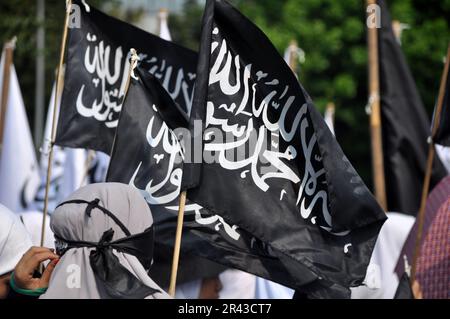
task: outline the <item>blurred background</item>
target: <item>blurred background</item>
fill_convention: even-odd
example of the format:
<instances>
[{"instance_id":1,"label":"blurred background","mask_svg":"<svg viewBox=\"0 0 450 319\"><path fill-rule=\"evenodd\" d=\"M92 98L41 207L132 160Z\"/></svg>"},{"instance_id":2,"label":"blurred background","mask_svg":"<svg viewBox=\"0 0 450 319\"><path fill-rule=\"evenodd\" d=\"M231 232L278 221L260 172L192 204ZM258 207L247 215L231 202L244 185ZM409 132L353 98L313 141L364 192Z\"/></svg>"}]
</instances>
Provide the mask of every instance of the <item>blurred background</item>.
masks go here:
<instances>
[{"instance_id":1,"label":"blurred background","mask_svg":"<svg viewBox=\"0 0 450 319\"><path fill-rule=\"evenodd\" d=\"M366 16L364 0L229 0L262 29L282 55L292 40L297 42L300 52L298 64L298 77L322 113L329 102L336 105L336 137L353 164L368 185L372 185L369 125L369 119L365 111L367 100L367 79ZM58 61L65 9L65 0L1 0L0 5L0 37L2 44L17 35L17 42L14 59L36 147L41 147L43 126ZM397 21L398 36L429 116L431 116L439 86L439 81L443 66L442 58L446 51L447 41L450 37L450 0L389 0L389 5L393 20ZM169 27L174 42L197 51L204 0L88 0L87 3L149 32L157 33L159 9L166 8L169 12ZM36 109L44 110L36 115Z\"/></svg>"}]
</instances>

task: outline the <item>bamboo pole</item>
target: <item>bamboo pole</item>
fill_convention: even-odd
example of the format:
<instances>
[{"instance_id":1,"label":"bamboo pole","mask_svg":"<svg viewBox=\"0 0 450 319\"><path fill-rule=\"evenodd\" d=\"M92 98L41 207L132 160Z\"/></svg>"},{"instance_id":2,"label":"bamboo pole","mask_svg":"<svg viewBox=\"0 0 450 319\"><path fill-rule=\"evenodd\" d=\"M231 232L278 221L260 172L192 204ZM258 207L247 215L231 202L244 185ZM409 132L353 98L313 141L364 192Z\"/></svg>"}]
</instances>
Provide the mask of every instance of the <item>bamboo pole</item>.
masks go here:
<instances>
[{"instance_id":1,"label":"bamboo pole","mask_svg":"<svg viewBox=\"0 0 450 319\"><path fill-rule=\"evenodd\" d=\"M434 112L433 126L431 132L431 137L429 144L428 155L423 187L420 207L417 219L418 224L414 250L411 274L411 283L414 283L416 276L417 262L420 252L421 241L423 236L423 229L425 217L425 211L432 171L432 166L435 153L435 147L433 139L439 126L442 110L443 103L450 60L450 44L448 47L445 66L441 79L437 104L435 114Z\"/></svg>"},{"instance_id":2,"label":"bamboo pole","mask_svg":"<svg viewBox=\"0 0 450 319\"><path fill-rule=\"evenodd\" d=\"M176 235L174 249L172 267L170 282L169 290L169 294L173 297L175 297L175 292L177 275L178 269L180 252L182 232L184 215L186 199L186 191L183 191L180 196L177 222Z\"/></svg>"},{"instance_id":3,"label":"bamboo pole","mask_svg":"<svg viewBox=\"0 0 450 319\"><path fill-rule=\"evenodd\" d=\"M13 39L5 44L3 51L5 55L4 63L3 76L1 96L0 107L0 154L1 156L3 145L3 140L6 114L8 105L9 92L10 80L11 67L13 63L13 55L15 47L16 39L17 38L13 38Z\"/></svg>"},{"instance_id":4,"label":"bamboo pole","mask_svg":"<svg viewBox=\"0 0 450 319\"><path fill-rule=\"evenodd\" d=\"M57 107L58 95L59 90L63 80L63 72L62 72L64 60L64 56L68 31L68 27L72 3L72 1L68 0L66 7L66 13L63 34L60 51L60 55L58 67L57 72L57 76L55 92L55 96L53 108L53 112L51 133L50 140L50 147L48 159L48 163L46 181L44 204L42 225L41 232L41 240L40 245L43 246L45 237L45 227L46 219L48 212L48 202L49 190L51 177L51 173L53 158L53 149L56 132Z\"/></svg>"},{"instance_id":5,"label":"bamboo pole","mask_svg":"<svg viewBox=\"0 0 450 319\"><path fill-rule=\"evenodd\" d=\"M378 32L376 27L368 27L368 47L369 69L369 102L371 110L370 115L371 146L372 152L372 161L375 196L378 202L385 211L387 210L387 205L385 185L384 165L382 141L381 116L380 105L379 78L379 67L378 44ZM367 6L376 4L376 0L367 0Z\"/></svg>"}]
</instances>

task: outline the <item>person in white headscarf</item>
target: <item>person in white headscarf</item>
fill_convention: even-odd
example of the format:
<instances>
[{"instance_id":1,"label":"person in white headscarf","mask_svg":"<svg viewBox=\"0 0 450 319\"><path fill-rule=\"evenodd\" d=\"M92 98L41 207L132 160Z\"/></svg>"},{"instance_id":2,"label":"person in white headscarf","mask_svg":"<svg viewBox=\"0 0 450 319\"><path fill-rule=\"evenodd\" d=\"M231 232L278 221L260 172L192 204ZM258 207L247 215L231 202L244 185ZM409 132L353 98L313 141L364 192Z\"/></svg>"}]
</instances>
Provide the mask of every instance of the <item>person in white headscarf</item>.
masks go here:
<instances>
[{"instance_id":1,"label":"person in white headscarf","mask_svg":"<svg viewBox=\"0 0 450 319\"><path fill-rule=\"evenodd\" d=\"M153 218L148 204L136 189L128 185L116 183L100 183L86 186L76 191L64 202L57 207L52 216L51 225L56 241L56 249L60 259L52 274L47 291L39 298L48 299L65 298L98 299L121 298L133 299L148 298L154 299L165 298L170 298L148 275L148 270L151 266L153 253Z\"/></svg>"},{"instance_id":2,"label":"person in white headscarf","mask_svg":"<svg viewBox=\"0 0 450 319\"><path fill-rule=\"evenodd\" d=\"M200 292L202 284L202 279L197 279L184 283L180 284L176 286L175 294L175 298L178 299L198 299L200 295Z\"/></svg>"},{"instance_id":3,"label":"person in white headscarf","mask_svg":"<svg viewBox=\"0 0 450 319\"><path fill-rule=\"evenodd\" d=\"M31 238L33 246L40 246L41 240L42 225L43 217L43 213L38 211L27 211L20 214L20 218L22 222L29 234ZM44 239L43 246L49 248L54 248L54 238L52 230L51 232L50 223L51 217L50 215L46 218Z\"/></svg>"},{"instance_id":4,"label":"person in white headscarf","mask_svg":"<svg viewBox=\"0 0 450 319\"><path fill-rule=\"evenodd\" d=\"M228 269L219 275L220 280L222 284L222 288L219 293L219 299L254 299L255 297L256 276L237 269Z\"/></svg>"},{"instance_id":5,"label":"person in white headscarf","mask_svg":"<svg viewBox=\"0 0 450 319\"><path fill-rule=\"evenodd\" d=\"M177 285L175 293L175 299L219 299L222 288L222 283L218 275L211 277L201 278Z\"/></svg>"},{"instance_id":6,"label":"person in white headscarf","mask_svg":"<svg viewBox=\"0 0 450 319\"><path fill-rule=\"evenodd\" d=\"M388 218L382 227L375 245L367 271L366 277L364 281L365 285L353 288L351 288L351 299L393 299L399 283L399 279L394 270L403 246L408 235L414 223L415 218L411 216L399 213L391 212L387 213Z\"/></svg>"},{"instance_id":7,"label":"person in white headscarf","mask_svg":"<svg viewBox=\"0 0 450 319\"><path fill-rule=\"evenodd\" d=\"M272 281L260 277L256 277L255 299L292 299L296 290L292 289Z\"/></svg>"},{"instance_id":8,"label":"person in white headscarf","mask_svg":"<svg viewBox=\"0 0 450 319\"><path fill-rule=\"evenodd\" d=\"M12 272L22 256L32 245L31 240L27 232L18 217L7 208L0 204L0 299L6 298L10 292L9 280Z\"/></svg>"}]
</instances>

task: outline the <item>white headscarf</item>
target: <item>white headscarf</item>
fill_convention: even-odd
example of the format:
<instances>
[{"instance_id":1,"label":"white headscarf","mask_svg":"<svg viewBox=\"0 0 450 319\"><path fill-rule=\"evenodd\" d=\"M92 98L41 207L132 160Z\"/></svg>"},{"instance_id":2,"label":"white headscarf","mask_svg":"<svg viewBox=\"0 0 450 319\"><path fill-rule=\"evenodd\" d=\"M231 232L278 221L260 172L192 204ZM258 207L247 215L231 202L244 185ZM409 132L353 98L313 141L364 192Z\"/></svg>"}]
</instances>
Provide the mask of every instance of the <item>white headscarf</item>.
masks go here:
<instances>
[{"instance_id":1,"label":"white headscarf","mask_svg":"<svg viewBox=\"0 0 450 319\"><path fill-rule=\"evenodd\" d=\"M23 255L32 245L31 240L26 230L18 217L7 208L0 204L0 276L13 271L16 265Z\"/></svg>"},{"instance_id":2,"label":"white headscarf","mask_svg":"<svg viewBox=\"0 0 450 319\"><path fill-rule=\"evenodd\" d=\"M177 299L198 299L199 297L202 284L202 279L196 279L176 286L175 297Z\"/></svg>"},{"instance_id":3,"label":"white headscarf","mask_svg":"<svg viewBox=\"0 0 450 319\"><path fill-rule=\"evenodd\" d=\"M292 299L295 292L293 289L287 287L272 281L260 277L256 277L255 299Z\"/></svg>"},{"instance_id":4,"label":"white headscarf","mask_svg":"<svg viewBox=\"0 0 450 319\"><path fill-rule=\"evenodd\" d=\"M61 258L52 274L47 292L40 298L53 299L61 298L70 299L99 299L108 298L105 284L97 278L90 264L90 253L96 249L92 247L70 248ZM90 201L99 200L98 205L110 211L129 231L133 235L141 233L153 225L153 219L147 203L136 189L124 184L114 183L100 183L86 186L73 193L67 200L81 200ZM127 237L122 230L113 219L98 208L91 209L90 218L86 212L87 204L80 204L68 203L56 208L52 216L51 227L56 237L69 241L86 241L98 243L105 232L111 228L114 232L112 241ZM135 256L112 249L120 264L125 268L144 285L159 291L146 297L152 299L171 298L147 275L147 271Z\"/></svg>"},{"instance_id":5,"label":"white headscarf","mask_svg":"<svg viewBox=\"0 0 450 319\"><path fill-rule=\"evenodd\" d=\"M228 269L219 275L220 280L222 284L222 288L218 295L220 299L255 299L256 276L237 269Z\"/></svg>"},{"instance_id":6,"label":"white headscarf","mask_svg":"<svg viewBox=\"0 0 450 319\"><path fill-rule=\"evenodd\" d=\"M353 288L351 288L351 299L392 299L394 296L399 283L399 280L394 270L405 241L415 221L414 217L399 213L389 212L387 214L388 218L382 227L375 245L368 268L365 280L365 285Z\"/></svg>"},{"instance_id":7,"label":"white headscarf","mask_svg":"<svg viewBox=\"0 0 450 319\"><path fill-rule=\"evenodd\" d=\"M42 227L43 213L38 211L26 211L20 215L20 219L31 237L32 243L35 246L40 246L41 238ZM47 216L46 220L45 231L44 243L44 247L50 248L54 248L54 237L50 227L50 223L51 217Z\"/></svg>"}]
</instances>

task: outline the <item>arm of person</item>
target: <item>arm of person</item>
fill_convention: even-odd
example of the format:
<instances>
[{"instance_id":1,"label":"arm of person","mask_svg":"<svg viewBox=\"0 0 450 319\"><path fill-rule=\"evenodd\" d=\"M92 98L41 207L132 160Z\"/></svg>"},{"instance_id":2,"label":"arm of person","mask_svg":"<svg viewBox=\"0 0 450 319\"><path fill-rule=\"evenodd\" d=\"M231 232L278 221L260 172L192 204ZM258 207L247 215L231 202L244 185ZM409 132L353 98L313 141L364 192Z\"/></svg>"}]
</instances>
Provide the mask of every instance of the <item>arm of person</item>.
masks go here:
<instances>
[{"instance_id":1,"label":"arm of person","mask_svg":"<svg viewBox=\"0 0 450 319\"><path fill-rule=\"evenodd\" d=\"M14 283L17 288L27 290L34 290L47 288L52 273L56 265L59 260L59 256L50 249L43 247L31 247L22 257L14 269L13 276ZM44 270L40 278L35 278L33 273L38 269L39 265L48 260L50 261Z\"/></svg>"}]
</instances>

